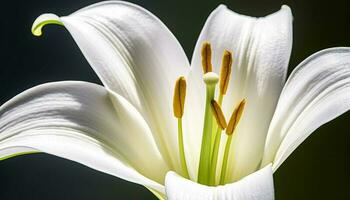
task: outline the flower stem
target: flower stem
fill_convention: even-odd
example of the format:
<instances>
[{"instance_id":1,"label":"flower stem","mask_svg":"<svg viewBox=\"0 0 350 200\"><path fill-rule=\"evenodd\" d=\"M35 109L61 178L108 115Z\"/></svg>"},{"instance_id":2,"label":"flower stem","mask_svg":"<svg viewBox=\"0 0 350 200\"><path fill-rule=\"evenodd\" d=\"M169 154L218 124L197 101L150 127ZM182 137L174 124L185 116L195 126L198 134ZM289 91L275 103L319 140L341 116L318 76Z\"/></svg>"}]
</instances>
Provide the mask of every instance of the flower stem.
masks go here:
<instances>
[{"instance_id":1,"label":"flower stem","mask_svg":"<svg viewBox=\"0 0 350 200\"><path fill-rule=\"evenodd\" d=\"M223 158L222 167L220 178L220 185L224 185L225 184L226 172L227 168L228 158L230 152L230 148L232 140L232 134L230 135L228 135L225 147L224 154Z\"/></svg>"},{"instance_id":2,"label":"flower stem","mask_svg":"<svg viewBox=\"0 0 350 200\"><path fill-rule=\"evenodd\" d=\"M185 156L184 146L183 139L182 119L183 118L178 118L178 140L179 150L181 165L184 177L188 179L189 179L189 175L187 166Z\"/></svg>"},{"instance_id":3,"label":"flower stem","mask_svg":"<svg viewBox=\"0 0 350 200\"><path fill-rule=\"evenodd\" d=\"M211 112L211 102L214 98L215 90L215 84L207 84L206 87L206 99L205 110L204 123L202 139L200 158L198 173L198 183L204 184L208 184L209 182L210 165L211 159L210 160L211 152L212 148L211 147L212 134L213 116Z\"/></svg>"}]
</instances>

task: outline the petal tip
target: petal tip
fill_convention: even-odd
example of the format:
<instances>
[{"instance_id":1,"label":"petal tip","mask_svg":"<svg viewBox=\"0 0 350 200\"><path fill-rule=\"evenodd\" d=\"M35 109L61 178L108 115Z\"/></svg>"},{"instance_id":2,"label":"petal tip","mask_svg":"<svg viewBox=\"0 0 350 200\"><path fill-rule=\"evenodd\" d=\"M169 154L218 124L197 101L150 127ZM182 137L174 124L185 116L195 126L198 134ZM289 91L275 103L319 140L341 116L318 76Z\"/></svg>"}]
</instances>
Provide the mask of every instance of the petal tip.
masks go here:
<instances>
[{"instance_id":1,"label":"petal tip","mask_svg":"<svg viewBox=\"0 0 350 200\"><path fill-rule=\"evenodd\" d=\"M287 13L291 16L292 16L292 11L290 7L289 6L284 4L284 5L281 6L281 11L283 11Z\"/></svg>"},{"instance_id":2,"label":"petal tip","mask_svg":"<svg viewBox=\"0 0 350 200\"><path fill-rule=\"evenodd\" d=\"M36 19L33 23L31 30L32 34L35 36L41 36L42 34L42 29L45 25L50 24L54 24L63 25L63 24L58 16L54 14L49 13L45 13L36 18Z\"/></svg>"},{"instance_id":3,"label":"petal tip","mask_svg":"<svg viewBox=\"0 0 350 200\"><path fill-rule=\"evenodd\" d=\"M291 10L291 9L287 4L286 6L285 4L281 6L281 9L284 10Z\"/></svg>"},{"instance_id":4,"label":"petal tip","mask_svg":"<svg viewBox=\"0 0 350 200\"><path fill-rule=\"evenodd\" d=\"M224 4L219 4L217 7L217 9L227 9L227 6Z\"/></svg>"}]
</instances>

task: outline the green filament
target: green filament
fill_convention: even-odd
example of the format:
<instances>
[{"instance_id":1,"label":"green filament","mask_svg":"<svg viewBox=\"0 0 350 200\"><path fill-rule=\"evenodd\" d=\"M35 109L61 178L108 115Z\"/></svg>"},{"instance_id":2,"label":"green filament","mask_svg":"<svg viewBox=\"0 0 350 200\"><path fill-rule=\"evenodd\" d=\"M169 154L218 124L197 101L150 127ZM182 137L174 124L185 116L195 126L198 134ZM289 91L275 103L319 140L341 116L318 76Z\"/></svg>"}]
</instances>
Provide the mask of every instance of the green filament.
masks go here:
<instances>
[{"instance_id":1,"label":"green filament","mask_svg":"<svg viewBox=\"0 0 350 200\"><path fill-rule=\"evenodd\" d=\"M218 127L216 133L212 156L211 159L211 163L210 180L210 185L215 185L215 181L216 175L217 164L219 149L221 138L221 133L222 129Z\"/></svg>"},{"instance_id":2,"label":"green filament","mask_svg":"<svg viewBox=\"0 0 350 200\"><path fill-rule=\"evenodd\" d=\"M216 130L213 135L214 137L211 138L213 139L212 146L211 162L210 181L210 185L214 185L216 184L215 181L217 165L217 161L218 157L219 149L221 138L221 134L222 130L221 129L217 124L218 123L214 123L213 131ZM223 95L221 94L220 94L218 99L218 103L221 107L223 99Z\"/></svg>"},{"instance_id":3,"label":"green filament","mask_svg":"<svg viewBox=\"0 0 350 200\"><path fill-rule=\"evenodd\" d=\"M230 135L228 135L225 147L223 159L221 172L219 184L222 185L226 184L225 183L226 174L227 168L228 158L230 150L230 148L232 140L232 134Z\"/></svg>"},{"instance_id":4,"label":"green filament","mask_svg":"<svg viewBox=\"0 0 350 200\"><path fill-rule=\"evenodd\" d=\"M181 165L183 174L185 178L189 179L189 175L187 166L185 156L184 146L183 139L182 119L183 118L178 118L178 140L179 150Z\"/></svg>"}]
</instances>

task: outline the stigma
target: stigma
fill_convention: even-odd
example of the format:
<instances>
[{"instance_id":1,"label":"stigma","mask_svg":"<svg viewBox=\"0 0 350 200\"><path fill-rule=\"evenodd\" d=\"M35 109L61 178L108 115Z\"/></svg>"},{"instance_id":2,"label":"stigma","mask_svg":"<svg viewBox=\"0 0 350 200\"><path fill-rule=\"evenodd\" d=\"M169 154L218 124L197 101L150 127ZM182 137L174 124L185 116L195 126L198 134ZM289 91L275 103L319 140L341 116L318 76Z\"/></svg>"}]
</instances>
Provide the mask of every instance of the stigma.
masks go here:
<instances>
[{"instance_id":1,"label":"stigma","mask_svg":"<svg viewBox=\"0 0 350 200\"><path fill-rule=\"evenodd\" d=\"M207 72L209 73L205 73L203 76L203 80L205 84L209 86L210 85L215 85L217 84L219 80L219 76L216 73L212 72Z\"/></svg>"}]
</instances>

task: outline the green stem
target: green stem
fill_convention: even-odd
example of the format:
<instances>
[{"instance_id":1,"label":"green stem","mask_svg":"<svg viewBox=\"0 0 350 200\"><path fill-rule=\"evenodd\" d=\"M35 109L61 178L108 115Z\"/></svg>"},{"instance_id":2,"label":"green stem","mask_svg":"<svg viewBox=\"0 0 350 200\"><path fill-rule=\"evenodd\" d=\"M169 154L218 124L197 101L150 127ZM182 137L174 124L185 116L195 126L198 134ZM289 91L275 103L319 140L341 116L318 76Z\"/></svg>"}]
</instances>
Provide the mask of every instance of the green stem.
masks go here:
<instances>
[{"instance_id":1,"label":"green stem","mask_svg":"<svg viewBox=\"0 0 350 200\"><path fill-rule=\"evenodd\" d=\"M230 150L230 148L232 140L232 134L228 136L227 139L225 147L224 155L223 158L222 167L220 179L220 185L224 185L225 183L226 174L228 159L229 154Z\"/></svg>"},{"instance_id":2,"label":"green stem","mask_svg":"<svg viewBox=\"0 0 350 200\"><path fill-rule=\"evenodd\" d=\"M206 98L205 111L204 122L202 140L200 158L198 173L198 183L205 184L207 185L209 182L210 165L211 159L210 160L211 152L212 128L213 122L213 116L211 112L211 102L214 98L215 90L215 84L207 84L206 87Z\"/></svg>"},{"instance_id":3,"label":"green stem","mask_svg":"<svg viewBox=\"0 0 350 200\"><path fill-rule=\"evenodd\" d=\"M215 140L214 144L213 151L211 159L211 163L210 180L210 185L214 186L215 184L216 173L217 165L217 161L218 157L219 149L221 138L221 128L218 127L216 133Z\"/></svg>"},{"instance_id":4,"label":"green stem","mask_svg":"<svg viewBox=\"0 0 350 200\"><path fill-rule=\"evenodd\" d=\"M178 140L179 150L181 165L184 177L188 179L189 179L189 175L187 166L185 156L184 146L183 139L182 119L183 118L178 118Z\"/></svg>"}]
</instances>

